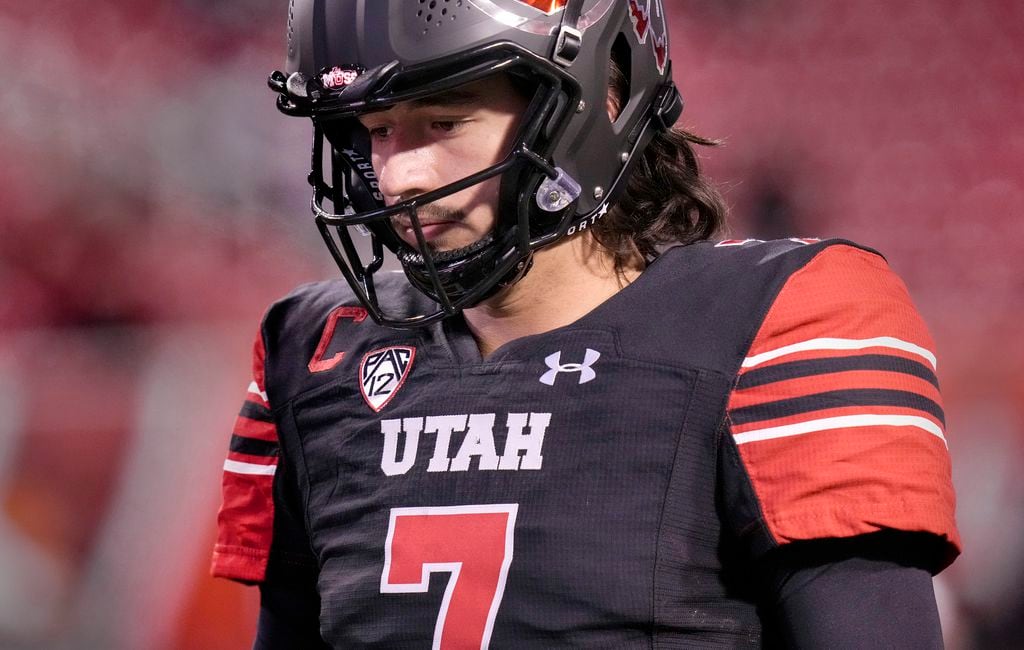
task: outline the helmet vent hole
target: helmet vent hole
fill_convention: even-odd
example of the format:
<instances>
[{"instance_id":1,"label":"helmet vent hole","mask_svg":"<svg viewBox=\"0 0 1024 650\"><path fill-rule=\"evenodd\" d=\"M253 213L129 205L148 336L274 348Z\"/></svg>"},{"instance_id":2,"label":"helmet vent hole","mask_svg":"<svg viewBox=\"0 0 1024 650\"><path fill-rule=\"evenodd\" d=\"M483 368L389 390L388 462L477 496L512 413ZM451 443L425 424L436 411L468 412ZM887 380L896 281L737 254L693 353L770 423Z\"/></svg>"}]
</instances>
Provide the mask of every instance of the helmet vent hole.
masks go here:
<instances>
[{"instance_id":1,"label":"helmet vent hole","mask_svg":"<svg viewBox=\"0 0 1024 650\"><path fill-rule=\"evenodd\" d=\"M427 25L422 30L422 34L428 34L431 28L440 28L447 22L453 22L457 20L458 14L455 9L471 10L471 5L463 0L418 0L417 18Z\"/></svg>"}]
</instances>

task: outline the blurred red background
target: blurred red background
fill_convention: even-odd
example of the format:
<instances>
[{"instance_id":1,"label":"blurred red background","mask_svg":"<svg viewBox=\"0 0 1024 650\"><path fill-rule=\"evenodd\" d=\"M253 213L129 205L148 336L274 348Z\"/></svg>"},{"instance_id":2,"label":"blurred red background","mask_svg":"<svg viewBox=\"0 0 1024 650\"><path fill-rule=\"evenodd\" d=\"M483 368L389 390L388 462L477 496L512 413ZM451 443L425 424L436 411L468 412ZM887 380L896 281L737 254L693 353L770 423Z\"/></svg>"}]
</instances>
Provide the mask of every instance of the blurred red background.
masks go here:
<instances>
[{"instance_id":1,"label":"blurred red background","mask_svg":"<svg viewBox=\"0 0 1024 650\"><path fill-rule=\"evenodd\" d=\"M0 5L0 56L6 72L0 103L0 422L0 648L249 648L257 606L255 591L207 577L223 455L233 418L246 387L250 339L265 306L299 282L337 275L307 213L308 125L277 114L264 78L283 62L285 1L216 2L151 0L88 3L42 0ZM682 124L725 145L704 153L705 165L733 206L732 236L843 236L880 249L904 278L937 339L965 553L936 583L949 648L1024 646L1024 561L1024 350L1017 333L1024 314L1024 29L1024 5L1010 0L826 3L809 0L664 0L672 18L674 74L688 101Z\"/></svg>"}]
</instances>

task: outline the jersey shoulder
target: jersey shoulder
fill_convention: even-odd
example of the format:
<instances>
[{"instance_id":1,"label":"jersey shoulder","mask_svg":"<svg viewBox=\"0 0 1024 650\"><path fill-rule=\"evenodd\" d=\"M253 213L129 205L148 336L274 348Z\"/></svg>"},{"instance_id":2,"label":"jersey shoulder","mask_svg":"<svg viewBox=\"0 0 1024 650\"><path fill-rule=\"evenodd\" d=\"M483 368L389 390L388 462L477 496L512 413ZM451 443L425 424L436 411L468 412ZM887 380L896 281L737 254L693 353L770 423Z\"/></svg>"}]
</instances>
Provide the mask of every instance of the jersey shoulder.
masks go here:
<instances>
[{"instance_id":1,"label":"jersey shoulder","mask_svg":"<svg viewBox=\"0 0 1024 650\"><path fill-rule=\"evenodd\" d=\"M376 325L343 281L324 281L301 285L268 308L253 345L252 379L233 429L222 478L222 503L218 518L218 533L211 566L213 575L250 583L263 582L278 569L293 574L309 571L315 564L309 555L309 543L301 519L292 466L287 462L288 432L277 412L297 395L337 380L342 362L351 363L350 353L377 339L404 335ZM387 279L377 289L390 300L404 299L397 278Z\"/></svg>"},{"instance_id":2,"label":"jersey shoulder","mask_svg":"<svg viewBox=\"0 0 1024 650\"><path fill-rule=\"evenodd\" d=\"M297 394L323 383L332 377L331 371L344 361L348 362L349 351L370 349L387 341L416 339L416 334L384 327L374 322L345 281L333 280L303 284L268 308L262 323L261 334L265 347L266 388L270 403L276 407L286 403ZM376 286L377 295L383 305L393 306L405 304L414 310L423 298L413 290L399 273L392 273L378 280Z\"/></svg>"},{"instance_id":3,"label":"jersey shoulder","mask_svg":"<svg viewBox=\"0 0 1024 650\"><path fill-rule=\"evenodd\" d=\"M878 253L845 240L782 239L773 241L739 240L720 243L704 242L670 248L661 255L621 299L609 302L608 320L616 325L619 331L633 333L623 337L623 345L631 355L651 357L710 370L731 376L737 373L746 352L780 293L791 277L805 271L817 257L866 255L884 262Z\"/></svg>"},{"instance_id":4,"label":"jersey shoulder","mask_svg":"<svg viewBox=\"0 0 1024 650\"><path fill-rule=\"evenodd\" d=\"M944 415L938 381L935 345L903 282L878 253L843 240L809 244L803 249L759 243L724 246L759 266L782 265L742 352L727 409L728 440L751 491L750 507L737 506L732 512L747 511L750 516L741 528L765 530L769 546L811 539L850 537L888 530L926 533L943 541L945 554L932 564L937 569L950 562L959 550Z\"/></svg>"},{"instance_id":5,"label":"jersey shoulder","mask_svg":"<svg viewBox=\"0 0 1024 650\"><path fill-rule=\"evenodd\" d=\"M787 279L790 275L803 269L819 256L826 253L828 257L842 257L850 254L865 255L884 261L882 254L871 248L849 240L838 238L802 238L795 237L773 240L744 239L705 242L695 245L697 254L715 269L723 281L740 276L747 281L753 280L774 284Z\"/></svg>"}]
</instances>

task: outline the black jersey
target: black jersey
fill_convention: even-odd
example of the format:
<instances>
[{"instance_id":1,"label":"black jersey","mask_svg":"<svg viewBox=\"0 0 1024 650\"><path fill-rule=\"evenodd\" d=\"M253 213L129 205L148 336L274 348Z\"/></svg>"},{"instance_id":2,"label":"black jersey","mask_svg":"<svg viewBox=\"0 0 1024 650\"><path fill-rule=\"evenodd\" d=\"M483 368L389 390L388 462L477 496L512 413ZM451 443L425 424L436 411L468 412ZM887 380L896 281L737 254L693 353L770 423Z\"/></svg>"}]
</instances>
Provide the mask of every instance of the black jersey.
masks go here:
<instances>
[{"instance_id":1,"label":"black jersey","mask_svg":"<svg viewBox=\"0 0 1024 650\"><path fill-rule=\"evenodd\" d=\"M214 574L257 583L291 567L316 571L322 636L335 647L426 648L633 648L761 645L762 629L751 579L765 553L794 541L850 537L883 530L924 532L943 542L947 551L932 567L940 570L958 551L944 423L931 341L901 283L877 254L837 240L702 243L669 250L632 284L568 327L512 341L484 360L460 317L414 332L377 327L339 281L304 286L271 308L257 337L255 375L225 463L224 496ZM401 281L385 289L388 300L419 300Z\"/></svg>"}]
</instances>

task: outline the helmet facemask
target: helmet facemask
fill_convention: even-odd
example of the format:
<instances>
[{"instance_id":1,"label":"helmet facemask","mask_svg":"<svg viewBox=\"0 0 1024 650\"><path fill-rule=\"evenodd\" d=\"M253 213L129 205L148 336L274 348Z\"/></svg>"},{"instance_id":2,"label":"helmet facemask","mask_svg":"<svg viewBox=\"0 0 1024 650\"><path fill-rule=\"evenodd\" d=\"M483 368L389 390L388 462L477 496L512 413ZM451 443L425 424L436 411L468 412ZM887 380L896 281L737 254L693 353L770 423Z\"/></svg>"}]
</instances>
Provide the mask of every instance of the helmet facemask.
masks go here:
<instances>
[{"instance_id":1,"label":"helmet facemask","mask_svg":"<svg viewBox=\"0 0 1024 650\"><path fill-rule=\"evenodd\" d=\"M533 251L559 238L568 229L580 187L548 162L551 147L579 103L579 88L570 77L534 68L523 60L533 56L507 43L490 51L462 75L449 75L441 82L428 70L412 70L380 78L379 84L390 89L386 99L375 100L370 92L365 100L354 102L333 101L333 93L317 78L307 81L309 95L331 98L323 103L330 106L311 115L315 126L311 180L313 191L312 207L321 234L342 272L377 321L397 327L417 326L443 318L475 305L521 277L529 268ZM372 166L370 137L357 116L448 91L495 74L508 74L530 98L511 147L497 163L451 183L391 205L386 205ZM495 228L481 240L455 250L434 251L425 239L419 209L493 178L500 178ZM410 283L438 305L434 312L411 315L387 313L377 296L375 277L384 265L386 250L400 262ZM416 245L410 245L396 233L393 219L407 219L416 237ZM353 233L370 238L370 255L360 251ZM442 61L438 68L452 69Z\"/></svg>"},{"instance_id":2,"label":"helmet facemask","mask_svg":"<svg viewBox=\"0 0 1024 650\"><path fill-rule=\"evenodd\" d=\"M316 2L312 0L292 0L289 25L288 75L275 72L270 81L282 113L313 118L314 130L313 163L309 179L314 188L312 205L319 230L348 282L376 321L396 327L420 326L471 308L521 277L529 269L534 251L596 224L623 191L630 172L656 131L670 127L682 109L667 61L667 34L661 0L567 0L542 4L520 0L468 0L443 20L420 16L417 9L403 0ZM454 89L494 74L505 74L527 89L531 98L512 146L498 162L458 180L386 206L371 161L370 141L357 116ZM500 177L494 229L486 237L456 250L431 251L424 236L420 209L473 186ZM385 254L397 258L411 284L433 302L428 307L391 307L378 300L376 278L385 265ZM609 61L613 50L622 51L631 89L616 121L606 115ZM410 225L416 240L411 246L393 229L395 217ZM352 230L370 237L370 252L361 254Z\"/></svg>"}]
</instances>

